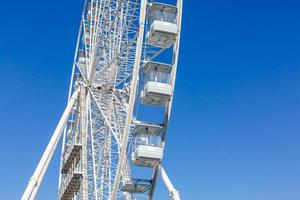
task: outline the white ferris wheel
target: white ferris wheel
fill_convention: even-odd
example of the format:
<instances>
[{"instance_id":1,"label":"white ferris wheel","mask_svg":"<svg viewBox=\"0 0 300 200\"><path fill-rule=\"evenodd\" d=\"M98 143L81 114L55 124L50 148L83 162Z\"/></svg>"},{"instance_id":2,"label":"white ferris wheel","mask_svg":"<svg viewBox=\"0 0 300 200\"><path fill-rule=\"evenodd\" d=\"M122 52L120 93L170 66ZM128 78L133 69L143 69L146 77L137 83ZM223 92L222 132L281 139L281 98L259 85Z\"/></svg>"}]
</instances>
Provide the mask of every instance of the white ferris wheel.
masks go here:
<instances>
[{"instance_id":1,"label":"white ferris wheel","mask_svg":"<svg viewBox=\"0 0 300 200\"><path fill-rule=\"evenodd\" d=\"M153 199L154 192L159 175L168 189L170 199L176 200L180 199L178 192L173 186L161 164L166 140L167 128L171 110L176 74L179 50L182 9L182 0L177 0L177 4L171 5L160 2L141 0L85 0L74 59L70 84L68 104L23 195L22 200L34 200L58 143L62 137L62 143L58 195L58 200L109 200L122 199L126 200L141 199Z\"/></svg>"}]
</instances>

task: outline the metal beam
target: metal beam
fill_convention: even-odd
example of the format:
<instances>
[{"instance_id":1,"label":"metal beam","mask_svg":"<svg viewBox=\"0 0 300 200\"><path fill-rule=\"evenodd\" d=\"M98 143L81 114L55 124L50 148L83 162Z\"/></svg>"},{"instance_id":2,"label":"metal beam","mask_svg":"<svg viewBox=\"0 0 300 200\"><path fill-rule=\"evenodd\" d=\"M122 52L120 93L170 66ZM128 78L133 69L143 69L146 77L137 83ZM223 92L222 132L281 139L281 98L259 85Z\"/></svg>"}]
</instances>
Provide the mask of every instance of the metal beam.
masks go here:
<instances>
[{"instance_id":1,"label":"metal beam","mask_svg":"<svg viewBox=\"0 0 300 200\"><path fill-rule=\"evenodd\" d=\"M81 195L82 200L88 200L88 183L87 164L87 125L86 127L87 119L87 94L87 90L85 86L84 85L80 85L79 103L80 107L80 130L82 146L81 157L81 168L83 176L82 179L82 187L81 185L82 193L82 197Z\"/></svg>"},{"instance_id":2,"label":"metal beam","mask_svg":"<svg viewBox=\"0 0 300 200\"><path fill-rule=\"evenodd\" d=\"M160 171L162 179L166 186L170 194L170 198L173 200L180 200L180 197L178 192L174 187L166 173L162 166L160 167Z\"/></svg>"}]
</instances>

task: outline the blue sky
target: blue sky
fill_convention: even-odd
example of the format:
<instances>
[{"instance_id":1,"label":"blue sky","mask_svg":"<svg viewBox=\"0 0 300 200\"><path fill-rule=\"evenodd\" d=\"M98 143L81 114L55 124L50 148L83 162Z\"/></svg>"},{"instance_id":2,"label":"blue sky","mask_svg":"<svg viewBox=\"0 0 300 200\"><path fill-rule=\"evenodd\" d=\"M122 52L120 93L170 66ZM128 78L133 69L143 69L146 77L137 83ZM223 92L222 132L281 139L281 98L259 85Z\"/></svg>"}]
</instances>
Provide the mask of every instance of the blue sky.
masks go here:
<instances>
[{"instance_id":1,"label":"blue sky","mask_svg":"<svg viewBox=\"0 0 300 200\"><path fill-rule=\"evenodd\" d=\"M285 0L259 1L185 0L183 18L182 39L178 74L173 108L164 160L164 165L171 178L185 200L296 200L300 199L300 60L300 2ZM1 21L0 44L0 73L1 96L0 128L1 134L0 157L1 161L0 200L15 200L19 199L48 141L65 106L76 38L82 5L82 1L60 0L44 1L31 0L23 1L1 1L0 13ZM44 200L56 199L59 154L56 154L47 174L38 197ZM162 184L158 184L157 199L167 199L167 193Z\"/></svg>"}]
</instances>

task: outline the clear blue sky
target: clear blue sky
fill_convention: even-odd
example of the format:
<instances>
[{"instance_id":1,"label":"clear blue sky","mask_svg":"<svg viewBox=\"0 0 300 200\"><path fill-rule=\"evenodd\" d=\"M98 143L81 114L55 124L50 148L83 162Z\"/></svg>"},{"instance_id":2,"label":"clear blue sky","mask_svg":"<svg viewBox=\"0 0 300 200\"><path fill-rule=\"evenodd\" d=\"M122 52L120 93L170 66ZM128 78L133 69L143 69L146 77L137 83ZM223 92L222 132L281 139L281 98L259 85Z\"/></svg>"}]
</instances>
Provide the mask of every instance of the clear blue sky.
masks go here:
<instances>
[{"instance_id":1,"label":"clear blue sky","mask_svg":"<svg viewBox=\"0 0 300 200\"><path fill-rule=\"evenodd\" d=\"M173 111L168 136L164 165L175 185L180 191L184 200L300 200L300 50L300 1L278 0L267 1L259 0L246 1L216 0L185 0L183 19L181 50ZM1 109L0 118L1 143L0 148L0 200L17 200L21 195L48 141L65 106L73 56L83 1L59 0L46 1L26 0L1 1L0 12L1 21L0 44L0 82L1 92L0 105ZM56 198L56 193L58 174L58 154L50 167L39 194L39 199L52 200ZM157 199L167 199L166 190L159 184Z\"/></svg>"}]
</instances>

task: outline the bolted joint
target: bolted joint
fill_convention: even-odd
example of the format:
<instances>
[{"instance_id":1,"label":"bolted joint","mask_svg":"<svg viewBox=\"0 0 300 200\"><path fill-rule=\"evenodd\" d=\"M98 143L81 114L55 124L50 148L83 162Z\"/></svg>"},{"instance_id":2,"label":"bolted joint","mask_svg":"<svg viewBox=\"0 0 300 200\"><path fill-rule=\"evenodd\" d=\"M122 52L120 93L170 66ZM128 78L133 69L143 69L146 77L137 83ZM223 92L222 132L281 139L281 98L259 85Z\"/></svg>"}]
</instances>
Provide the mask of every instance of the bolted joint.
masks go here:
<instances>
[{"instance_id":1,"label":"bolted joint","mask_svg":"<svg viewBox=\"0 0 300 200\"><path fill-rule=\"evenodd\" d=\"M172 192L171 190L170 197L171 199L174 200L180 200L179 193L178 191L174 190Z\"/></svg>"},{"instance_id":2,"label":"bolted joint","mask_svg":"<svg viewBox=\"0 0 300 200\"><path fill-rule=\"evenodd\" d=\"M34 185L34 187L36 187L38 183L38 182L37 178L33 177L30 178L30 183L31 181Z\"/></svg>"}]
</instances>

